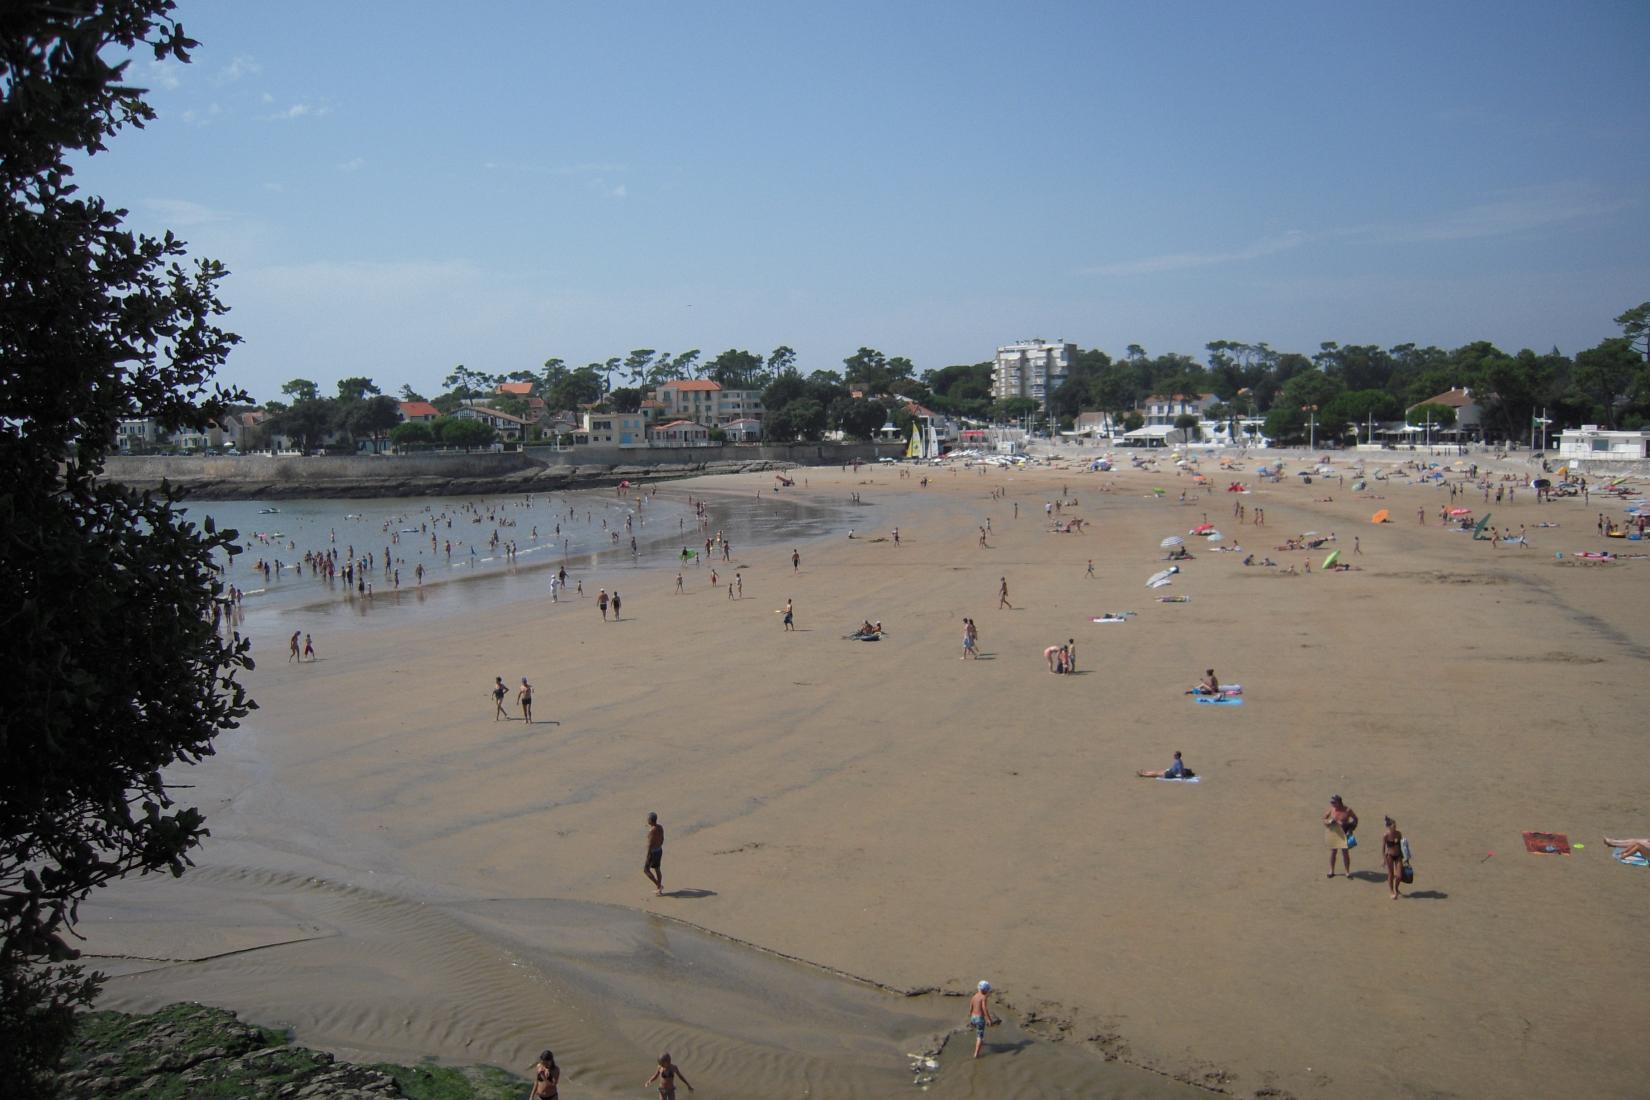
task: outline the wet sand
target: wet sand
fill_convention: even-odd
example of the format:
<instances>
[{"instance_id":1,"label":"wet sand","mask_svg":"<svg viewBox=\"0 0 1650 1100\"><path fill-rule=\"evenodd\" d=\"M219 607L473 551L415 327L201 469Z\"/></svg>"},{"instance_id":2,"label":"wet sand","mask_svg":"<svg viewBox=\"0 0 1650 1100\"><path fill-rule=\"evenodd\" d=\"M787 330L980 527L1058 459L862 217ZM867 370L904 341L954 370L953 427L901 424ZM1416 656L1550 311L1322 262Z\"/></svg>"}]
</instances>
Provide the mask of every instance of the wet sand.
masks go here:
<instances>
[{"instance_id":1,"label":"wet sand","mask_svg":"<svg viewBox=\"0 0 1650 1100\"><path fill-rule=\"evenodd\" d=\"M625 620L603 624L590 600L550 605L547 595L467 612L341 621L299 610L252 617L261 666L248 680L263 708L192 781L214 830L199 875L114 889L85 910L95 952L181 957L177 943L255 948L226 959L146 967L110 984L118 1008L190 996L291 1025L307 1043L397 1056L479 1060L524 1069L545 1042L574 1070L575 1096L638 1083L666 1044L723 1095L883 1096L908 1085L902 1049L966 1016L962 994L987 976L1004 1003L999 1049L974 1066L959 1034L929 1090L939 1096L1158 1095L1185 1092L1171 1077L1245 1095L1632 1094L1649 1072L1650 964L1635 950L1650 874L1611 861L1598 837L1645 833L1649 776L1632 688L1647 671L1650 561L1581 569L1570 554L1605 544L1592 533L1605 502L1494 505L1495 523L1564 525L1530 532L1535 549L1492 548L1436 526L1441 489L1371 481L1381 500L1358 499L1349 482L1256 484L1254 494L1199 491L1170 472L935 472L927 490L885 469L811 472L788 492L844 507L843 531L800 544L803 567L793 575L787 546L740 549L745 599L708 584L710 564L686 569L687 593L672 594L675 564L621 576ZM1304 565L1308 555L1273 549L1289 533L1332 530L1360 572L1305 576L1245 567L1191 539L1196 559L1163 592L1192 600L1169 605L1144 588L1160 542L1204 515L1253 552ZM1323 807L1338 792L1360 813L1354 879L1325 879ZM1416 898L1388 901L1378 859L1381 813L1391 813L1415 846ZM493 722L493 674L535 685L538 717L560 724ZM646 810L658 810L667 832L666 898L654 898L640 871ZM1245 686L1245 706L1196 707L1180 693L1209 665ZM1080 535L1050 533L1041 506L1064 484L1092 526ZM1571 857L1524 853L1519 830L1565 831L1588 846ZM707 480L674 490L732 501L767 487L761 476ZM1197 786L1133 777L1178 750L1205 777ZM322 623L321 662L286 665L283 636ZM1042 649L1074 637L1078 674L1051 677ZM690 924L825 968L823 973L695 935ZM979 623L981 661L959 661L962 616ZM872 644L842 639L862 618L881 619L890 636ZM1266 526L1234 526L1233 504L1264 508ZM1139 615L1122 626L1089 622L1105 610ZM316 926L323 938L260 948ZM773 611L793 597L793 634ZM999 576L1017 610L996 609ZM1373 526L1370 512L1387 507L1396 523Z\"/></svg>"}]
</instances>

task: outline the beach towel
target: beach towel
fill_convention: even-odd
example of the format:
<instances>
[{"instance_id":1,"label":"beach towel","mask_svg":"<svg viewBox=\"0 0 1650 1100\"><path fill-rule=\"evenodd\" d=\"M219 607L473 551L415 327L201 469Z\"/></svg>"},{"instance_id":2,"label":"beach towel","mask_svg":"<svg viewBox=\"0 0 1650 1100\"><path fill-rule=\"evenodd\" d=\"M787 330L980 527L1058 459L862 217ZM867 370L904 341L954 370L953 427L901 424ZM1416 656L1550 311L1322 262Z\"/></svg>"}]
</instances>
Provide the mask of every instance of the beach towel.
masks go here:
<instances>
[{"instance_id":1,"label":"beach towel","mask_svg":"<svg viewBox=\"0 0 1650 1100\"><path fill-rule=\"evenodd\" d=\"M1200 782L1202 776L1180 777L1160 777L1153 777L1158 781L1176 783L1188 783L1195 784Z\"/></svg>"},{"instance_id":2,"label":"beach towel","mask_svg":"<svg viewBox=\"0 0 1650 1100\"><path fill-rule=\"evenodd\" d=\"M1626 856L1622 855L1625 849L1616 848L1611 851L1615 860L1625 865L1643 867L1650 867L1650 859L1646 859L1644 855L1636 853Z\"/></svg>"},{"instance_id":3,"label":"beach towel","mask_svg":"<svg viewBox=\"0 0 1650 1100\"><path fill-rule=\"evenodd\" d=\"M1329 848L1338 850L1350 848L1347 835L1339 824L1331 823L1326 826L1326 841Z\"/></svg>"},{"instance_id":4,"label":"beach towel","mask_svg":"<svg viewBox=\"0 0 1650 1100\"><path fill-rule=\"evenodd\" d=\"M1104 616L1102 617L1091 617L1090 622L1098 624L1123 623L1128 621L1126 617Z\"/></svg>"},{"instance_id":5,"label":"beach towel","mask_svg":"<svg viewBox=\"0 0 1650 1100\"><path fill-rule=\"evenodd\" d=\"M1197 695L1193 697L1195 702L1200 705L1239 706L1244 705L1244 698L1239 695L1223 695L1218 697L1203 695Z\"/></svg>"},{"instance_id":6,"label":"beach towel","mask_svg":"<svg viewBox=\"0 0 1650 1100\"><path fill-rule=\"evenodd\" d=\"M1566 834L1559 834L1531 831L1524 831L1522 835L1527 852L1538 854L1571 854L1571 848Z\"/></svg>"}]
</instances>

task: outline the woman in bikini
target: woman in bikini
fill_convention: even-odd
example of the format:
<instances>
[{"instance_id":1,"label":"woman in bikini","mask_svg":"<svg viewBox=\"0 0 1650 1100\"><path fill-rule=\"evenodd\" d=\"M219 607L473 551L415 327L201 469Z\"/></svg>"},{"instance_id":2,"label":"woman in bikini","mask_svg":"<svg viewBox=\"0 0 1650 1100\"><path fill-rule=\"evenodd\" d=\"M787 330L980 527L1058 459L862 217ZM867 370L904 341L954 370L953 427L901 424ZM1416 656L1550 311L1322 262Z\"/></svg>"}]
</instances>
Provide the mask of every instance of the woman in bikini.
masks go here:
<instances>
[{"instance_id":1,"label":"woman in bikini","mask_svg":"<svg viewBox=\"0 0 1650 1100\"><path fill-rule=\"evenodd\" d=\"M558 1100L560 1071L550 1049L542 1051L537 1062L533 1068L534 1083L528 1100Z\"/></svg>"},{"instance_id":2,"label":"woman in bikini","mask_svg":"<svg viewBox=\"0 0 1650 1100\"><path fill-rule=\"evenodd\" d=\"M658 1065L652 1076L644 1083L644 1087L657 1081L660 1100L674 1100L676 1095L675 1082L678 1077L691 1093L695 1089L672 1060L668 1051L659 1057Z\"/></svg>"},{"instance_id":3,"label":"woman in bikini","mask_svg":"<svg viewBox=\"0 0 1650 1100\"><path fill-rule=\"evenodd\" d=\"M1383 859L1387 876L1387 882L1392 900L1396 900L1402 895L1399 889L1402 879L1403 856L1402 847L1403 837L1390 816L1384 816L1384 822L1386 829L1382 839L1383 849Z\"/></svg>"}]
</instances>

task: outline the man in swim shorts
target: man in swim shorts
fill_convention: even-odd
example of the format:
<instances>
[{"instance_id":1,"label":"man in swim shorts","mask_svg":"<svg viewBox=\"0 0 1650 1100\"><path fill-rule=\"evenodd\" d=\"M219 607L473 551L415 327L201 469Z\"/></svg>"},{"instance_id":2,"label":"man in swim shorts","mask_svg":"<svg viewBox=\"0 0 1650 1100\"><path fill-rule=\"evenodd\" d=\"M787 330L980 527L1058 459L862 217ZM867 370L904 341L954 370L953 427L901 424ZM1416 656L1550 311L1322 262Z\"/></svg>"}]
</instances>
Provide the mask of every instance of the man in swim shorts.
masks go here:
<instances>
[{"instance_id":1,"label":"man in swim shorts","mask_svg":"<svg viewBox=\"0 0 1650 1100\"><path fill-rule=\"evenodd\" d=\"M664 831L655 812L650 812L647 816L648 825L647 838L647 851L644 863L644 874L655 886L657 895L662 897L662 860L664 837Z\"/></svg>"}]
</instances>

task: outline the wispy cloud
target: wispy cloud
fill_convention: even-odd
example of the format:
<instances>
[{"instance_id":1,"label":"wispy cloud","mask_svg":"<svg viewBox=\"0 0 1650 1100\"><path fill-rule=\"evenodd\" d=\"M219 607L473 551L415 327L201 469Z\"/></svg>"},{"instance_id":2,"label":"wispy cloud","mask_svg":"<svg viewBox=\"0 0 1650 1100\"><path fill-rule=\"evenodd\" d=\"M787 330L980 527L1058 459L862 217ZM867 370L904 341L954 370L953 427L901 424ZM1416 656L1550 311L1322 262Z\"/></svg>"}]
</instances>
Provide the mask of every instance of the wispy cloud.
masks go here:
<instances>
[{"instance_id":1,"label":"wispy cloud","mask_svg":"<svg viewBox=\"0 0 1650 1100\"><path fill-rule=\"evenodd\" d=\"M320 117L329 114L331 109L329 105L322 103L315 103L307 101L299 101L285 108L263 116L264 120L275 121L283 121L300 119L308 117Z\"/></svg>"},{"instance_id":2,"label":"wispy cloud","mask_svg":"<svg viewBox=\"0 0 1650 1100\"><path fill-rule=\"evenodd\" d=\"M1240 249L1224 251L1173 253L1105 264L1080 269L1078 274L1112 276L1125 276L1157 273L1218 265L1255 259L1296 248L1310 240L1307 234L1293 230L1277 236L1262 239Z\"/></svg>"},{"instance_id":3,"label":"wispy cloud","mask_svg":"<svg viewBox=\"0 0 1650 1100\"><path fill-rule=\"evenodd\" d=\"M231 61L217 72L214 79L220 84L232 83L247 76L256 75L262 72L262 65L249 55L236 55Z\"/></svg>"},{"instance_id":4,"label":"wispy cloud","mask_svg":"<svg viewBox=\"0 0 1650 1100\"><path fill-rule=\"evenodd\" d=\"M218 102L213 102L204 109L188 108L181 112L180 118L184 123L194 126L206 126L217 120L224 111Z\"/></svg>"},{"instance_id":5,"label":"wispy cloud","mask_svg":"<svg viewBox=\"0 0 1650 1100\"><path fill-rule=\"evenodd\" d=\"M1079 268L1079 275L1134 276L1245 262L1312 244L1329 242L1370 246L1446 242L1493 238L1538 230L1615 213L1631 205L1629 200L1611 197L1583 184L1559 183L1493 193L1482 202L1418 219L1332 228L1311 232L1295 230L1256 241L1245 247L1220 251L1170 253Z\"/></svg>"},{"instance_id":6,"label":"wispy cloud","mask_svg":"<svg viewBox=\"0 0 1650 1100\"><path fill-rule=\"evenodd\" d=\"M486 171L503 172L513 172L532 175L569 177L615 175L622 175L628 170L624 164L609 162L586 162L563 164L544 164L506 160L487 160L481 165Z\"/></svg>"},{"instance_id":7,"label":"wispy cloud","mask_svg":"<svg viewBox=\"0 0 1650 1100\"><path fill-rule=\"evenodd\" d=\"M1484 202L1411 223L1368 227L1347 233L1377 243L1402 243L1464 240L1508 235L1617 212L1629 205L1625 200L1610 198L1587 186L1576 184L1555 184L1497 193Z\"/></svg>"},{"instance_id":8,"label":"wispy cloud","mask_svg":"<svg viewBox=\"0 0 1650 1100\"><path fill-rule=\"evenodd\" d=\"M214 209L190 200L161 198L142 200L141 206L169 225L187 227L231 221L233 215L227 212Z\"/></svg>"},{"instance_id":9,"label":"wispy cloud","mask_svg":"<svg viewBox=\"0 0 1650 1100\"><path fill-rule=\"evenodd\" d=\"M142 81L150 87L170 90L177 89L181 83L181 64L174 61L164 61L151 59L145 62L141 70Z\"/></svg>"},{"instance_id":10,"label":"wispy cloud","mask_svg":"<svg viewBox=\"0 0 1650 1100\"><path fill-rule=\"evenodd\" d=\"M364 158L358 156L346 161L340 163L336 166L339 171L347 174L356 172L365 166L367 162Z\"/></svg>"}]
</instances>

